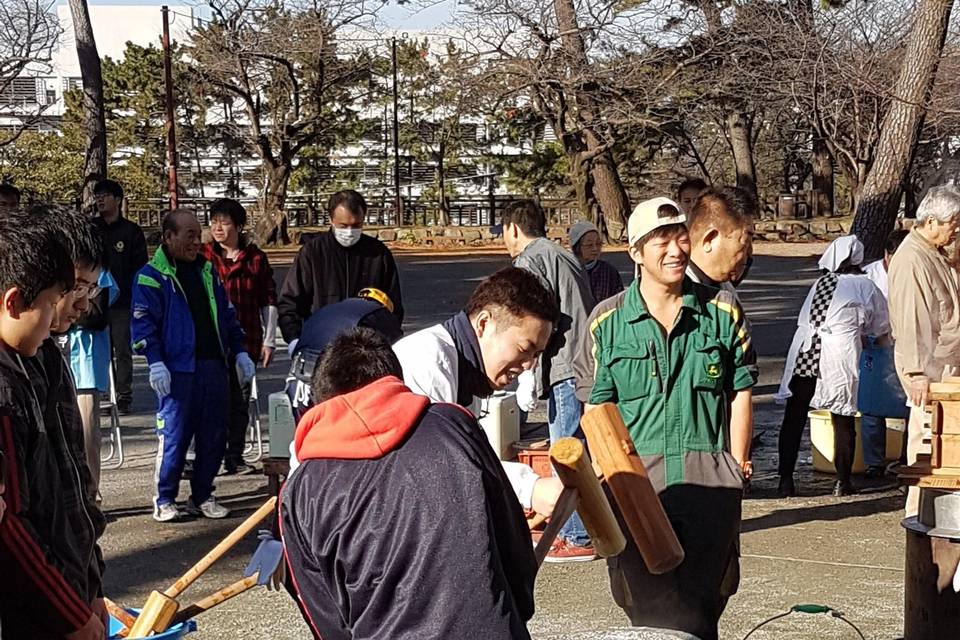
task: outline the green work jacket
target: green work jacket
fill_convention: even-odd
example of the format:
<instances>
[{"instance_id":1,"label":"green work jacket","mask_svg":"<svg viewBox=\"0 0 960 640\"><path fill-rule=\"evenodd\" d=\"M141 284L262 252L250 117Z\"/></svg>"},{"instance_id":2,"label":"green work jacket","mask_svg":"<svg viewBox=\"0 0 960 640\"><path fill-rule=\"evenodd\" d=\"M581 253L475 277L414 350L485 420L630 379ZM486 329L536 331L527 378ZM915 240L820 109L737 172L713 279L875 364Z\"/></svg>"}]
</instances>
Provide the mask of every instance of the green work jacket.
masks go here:
<instances>
[{"instance_id":1,"label":"green work jacket","mask_svg":"<svg viewBox=\"0 0 960 640\"><path fill-rule=\"evenodd\" d=\"M752 387L757 381L756 358L751 346L749 326L737 301L731 293L684 279L682 308L668 336L649 313L636 281L625 291L597 305L588 322L590 337L577 357L578 395L589 404L616 403L637 449L658 491L675 484L686 483L717 487L742 487L743 476L729 452L729 406L733 393Z\"/></svg>"}]
</instances>

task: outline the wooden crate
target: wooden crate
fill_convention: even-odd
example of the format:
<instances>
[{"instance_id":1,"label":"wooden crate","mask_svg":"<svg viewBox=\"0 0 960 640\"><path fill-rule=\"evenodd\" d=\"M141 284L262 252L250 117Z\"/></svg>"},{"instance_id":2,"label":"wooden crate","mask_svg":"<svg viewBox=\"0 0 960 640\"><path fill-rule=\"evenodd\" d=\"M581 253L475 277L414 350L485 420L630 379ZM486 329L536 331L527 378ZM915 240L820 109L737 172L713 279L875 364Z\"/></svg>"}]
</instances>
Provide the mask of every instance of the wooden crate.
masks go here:
<instances>
[{"instance_id":1,"label":"wooden crate","mask_svg":"<svg viewBox=\"0 0 960 640\"><path fill-rule=\"evenodd\" d=\"M931 466L938 469L954 468L960 470L960 434L933 433L932 441Z\"/></svg>"},{"instance_id":2,"label":"wooden crate","mask_svg":"<svg viewBox=\"0 0 960 640\"><path fill-rule=\"evenodd\" d=\"M933 403L933 417L930 422L930 428L933 433L945 433L949 434L960 435L960 403L952 400L943 400Z\"/></svg>"}]
</instances>

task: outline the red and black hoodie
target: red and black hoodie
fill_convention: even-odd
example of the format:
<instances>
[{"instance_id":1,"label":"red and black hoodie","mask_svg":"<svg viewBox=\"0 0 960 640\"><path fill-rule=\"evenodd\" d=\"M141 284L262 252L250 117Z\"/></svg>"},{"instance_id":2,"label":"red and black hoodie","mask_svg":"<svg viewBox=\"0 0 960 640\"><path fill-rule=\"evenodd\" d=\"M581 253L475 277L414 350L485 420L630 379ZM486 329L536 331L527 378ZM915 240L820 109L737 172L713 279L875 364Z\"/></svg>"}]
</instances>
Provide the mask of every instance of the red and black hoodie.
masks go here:
<instances>
[{"instance_id":1,"label":"red and black hoodie","mask_svg":"<svg viewBox=\"0 0 960 640\"><path fill-rule=\"evenodd\" d=\"M47 340L35 358L18 357L6 348L0 348L0 449L4 454L7 469L3 497L7 508L0 525L0 595L0 626L3 638L58 639L80 628L90 619L92 601L101 595L102 555L96 541L104 531L104 519L92 500L74 388L66 362L52 339Z\"/></svg>"},{"instance_id":2,"label":"red and black hoodie","mask_svg":"<svg viewBox=\"0 0 960 640\"><path fill-rule=\"evenodd\" d=\"M525 623L534 615L533 590L536 566L523 513L498 460L475 419L456 405L431 404L427 398L414 394L397 378L385 377L359 390L314 406L298 423L295 451L302 464L287 481L281 497L281 529L300 608L317 639L344 640L413 638L424 639L529 639Z\"/></svg>"}]
</instances>

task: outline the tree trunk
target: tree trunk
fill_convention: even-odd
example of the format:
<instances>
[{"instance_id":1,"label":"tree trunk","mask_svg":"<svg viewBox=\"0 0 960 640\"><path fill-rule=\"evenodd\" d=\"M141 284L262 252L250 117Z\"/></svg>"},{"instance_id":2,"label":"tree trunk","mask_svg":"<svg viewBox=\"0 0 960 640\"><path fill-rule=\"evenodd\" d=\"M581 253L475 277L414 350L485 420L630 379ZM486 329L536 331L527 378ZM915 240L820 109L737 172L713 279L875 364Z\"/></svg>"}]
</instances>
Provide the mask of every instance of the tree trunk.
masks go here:
<instances>
[{"instance_id":1,"label":"tree trunk","mask_svg":"<svg viewBox=\"0 0 960 640\"><path fill-rule=\"evenodd\" d=\"M445 165L444 160L445 148L441 144L440 151L437 156L437 178L439 190L438 205L438 214L437 225L445 227L451 225L451 220L449 203L446 196L445 187L446 183L445 178Z\"/></svg>"},{"instance_id":2,"label":"tree trunk","mask_svg":"<svg viewBox=\"0 0 960 640\"><path fill-rule=\"evenodd\" d=\"M754 197L758 196L755 164L754 160L752 127L753 123L753 114L736 111L727 113L726 119L727 133L730 143L736 171L736 186L750 192Z\"/></svg>"},{"instance_id":3,"label":"tree trunk","mask_svg":"<svg viewBox=\"0 0 960 640\"><path fill-rule=\"evenodd\" d=\"M567 151L568 173L570 181L574 188L574 198L583 219L589 220L595 224L602 230L602 221L597 208L594 204L589 176L584 163L581 152L573 151Z\"/></svg>"},{"instance_id":4,"label":"tree trunk","mask_svg":"<svg viewBox=\"0 0 960 640\"><path fill-rule=\"evenodd\" d=\"M815 135L811 157L812 181L812 187L815 193L817 214L821 216L834 216L835 183L834 178L834 168L833 159L825 140Z\"/></svg>"},{"instance_id":5,"label":"tree trunk","mask_svg":"<svg viewBox=\"0 0 960 640\"><path fill-rule=\"evenodd\" d=\"M86 0L69 0L75 36L75 42L82 79L83 93L82 107L86 147L84 169L83 206L90 209L93 205L93 188L96 181L107 177L107 146L101 64L93 32Z\"/></svg>"},{"instance_id":6,"label":"tree trunk","mask_svg":"<svg viewBox=\"0 0 960 640\"><path fill-rule=\"evenodd\" d=\"M289 179L292 171L292 166L288 163L272 163L264 161L263 166L267 179L267 183L260 199L261 214L258 218L254 230L254 236L257 243L263 245L271 243L284 244L289 244L290 240L287 230L285 203Z\"/></svg>"},{"instance_id":7,"label":"tree trunk","mask_svg":"<svg viewBox=\"0 0 960 640\"><path fill-rule=\"evenodd\" d=\"M904 179L909 169L947 33L953 0L920 0L915 11L915 20L908 38L899 75L891 93L894 99L883 119L874 164L869 173L857 209L853 230L865 247L865 261L881 258L886 237L893 228L901 199Z\"/></svg>"},{"instance_id":8,"label":"tree trunk","mask_svg":"<svg viewBox=\"0 0 960 640\"><path fill-rule=\"evenodd\" d=\"M575 91L574 95L584 133L583 137L590 160L590 171L594 200L599 207L603 220L601 228L609 238L620 240L623 236L630 209L629 200L619 175L612 151L606 147L602 137L598 132L603 125L600 118L594 97L585 91ZM575 76L587 73L589 64L579 27L573 0L555 0L555 11L564 51L571 73Z\"/></svg>"}]
</instances>

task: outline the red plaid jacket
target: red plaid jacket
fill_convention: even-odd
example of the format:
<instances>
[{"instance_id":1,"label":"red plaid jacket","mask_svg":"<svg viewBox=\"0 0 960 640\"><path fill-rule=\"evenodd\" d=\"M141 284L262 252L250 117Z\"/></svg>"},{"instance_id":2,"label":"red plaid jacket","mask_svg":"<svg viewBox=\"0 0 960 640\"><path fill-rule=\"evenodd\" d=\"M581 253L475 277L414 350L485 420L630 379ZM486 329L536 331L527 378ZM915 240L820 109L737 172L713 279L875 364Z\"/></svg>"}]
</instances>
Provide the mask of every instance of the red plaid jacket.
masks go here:
<instances>
[{"instance_id":1,"label":"red plaid jacket","mask_svg":"<svg viewBox=\"0 0 960 640\"><path fill-rule=\"evenodd\" d=\"M259 360L264 338L264 333L260 312L263 307L277 305L277 296L273 273L266 254L253 243L243 245L235 261L227 259L218 243L211 242L204 245L203 254L215 267L226 290L229 299L236 309L238 319L246 335L246 345L248 353L254 362Z\"/></svg>"}]
</instances>

